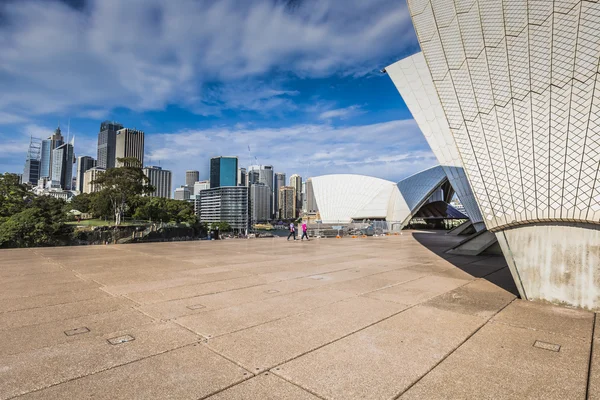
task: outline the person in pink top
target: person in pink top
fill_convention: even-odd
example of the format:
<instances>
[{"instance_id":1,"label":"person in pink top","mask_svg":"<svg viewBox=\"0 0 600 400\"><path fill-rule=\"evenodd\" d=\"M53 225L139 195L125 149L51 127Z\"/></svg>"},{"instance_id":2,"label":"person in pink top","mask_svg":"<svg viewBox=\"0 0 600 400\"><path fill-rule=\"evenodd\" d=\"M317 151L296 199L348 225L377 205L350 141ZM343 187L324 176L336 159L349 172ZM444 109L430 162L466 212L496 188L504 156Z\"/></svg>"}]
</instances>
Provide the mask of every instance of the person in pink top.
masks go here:
<instances>
[{"instance_id":1,"label":"person in pink top","mask_svg":"<svg viewBox=\"0 0 600 400\"><path fill-rule=\"evenodd\" d=\"M307 233L307 226L306 222L303 222L302 225L302 236L301 240L304 240L305 236L308 242L309 239Z\"/></svg>"}]
</instances>

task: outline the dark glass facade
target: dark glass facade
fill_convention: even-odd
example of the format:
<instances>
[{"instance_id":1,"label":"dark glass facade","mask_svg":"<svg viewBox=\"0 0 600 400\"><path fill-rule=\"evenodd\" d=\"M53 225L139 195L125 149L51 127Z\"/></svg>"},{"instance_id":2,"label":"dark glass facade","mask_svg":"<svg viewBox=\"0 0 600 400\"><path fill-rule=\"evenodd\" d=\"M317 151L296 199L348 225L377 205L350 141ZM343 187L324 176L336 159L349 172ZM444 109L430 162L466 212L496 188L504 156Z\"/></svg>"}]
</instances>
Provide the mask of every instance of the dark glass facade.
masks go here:
<instances>
[{"instance_id":1,"label":"dark glass facade","mask_svg":"<svg viewBox=\"0 0 600 400\"><path fill-rule=\"evenodd\" d=\"M97 164L98 167L106 169L115 167L116 147L116 132L121 129L123 129L123 125L112 121L105 121L101 123L100 130L98 137Z\"/></svg>"},{"instance_id":2,"label":"dark glass facade","mask_svg":"<svg viewBox=\"0 0 600 400\"><path fill-rule=\"evenodd\" d=\"M210 184L211 188L234 186L237 186L238 161L237 157L216 157L211 159L210 168Z\"/></svg>"}]
</instances>

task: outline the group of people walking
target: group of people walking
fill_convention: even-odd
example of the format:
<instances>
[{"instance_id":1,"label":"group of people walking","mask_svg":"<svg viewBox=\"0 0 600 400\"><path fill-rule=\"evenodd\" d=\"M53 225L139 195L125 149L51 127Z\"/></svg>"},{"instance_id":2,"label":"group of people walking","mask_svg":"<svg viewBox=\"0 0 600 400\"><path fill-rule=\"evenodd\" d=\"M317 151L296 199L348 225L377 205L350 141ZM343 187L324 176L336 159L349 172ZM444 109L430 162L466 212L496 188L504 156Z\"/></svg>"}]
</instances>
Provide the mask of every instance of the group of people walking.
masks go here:
<instances>
[{"instance_id":1,"label":"group of people walking","mask_svg":"<svg viewBox=\"0 0 600 400\"><path fill-rule=\"evenodd\" d=\"M289 226L290 232L287 238L288 242L293 235L293 240L297 240L296 235L296 227L292 221ZM302 226L302 235L301 240L304 240L305 237L307 241L309 240L307 232L307 226L306 222L303 222L301 228Z\"/></svg>"}]
</instances>

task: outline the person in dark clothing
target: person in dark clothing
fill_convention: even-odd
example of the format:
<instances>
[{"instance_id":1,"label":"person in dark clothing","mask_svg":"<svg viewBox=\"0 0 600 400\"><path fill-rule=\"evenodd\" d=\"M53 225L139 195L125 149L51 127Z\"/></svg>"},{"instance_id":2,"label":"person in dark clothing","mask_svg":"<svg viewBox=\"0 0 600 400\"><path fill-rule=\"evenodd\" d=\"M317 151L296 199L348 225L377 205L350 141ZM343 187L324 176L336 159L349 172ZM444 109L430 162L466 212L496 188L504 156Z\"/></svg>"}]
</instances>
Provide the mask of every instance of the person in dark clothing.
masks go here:
<instances>
[{"instance_id":1,"label":"person in dark clothing","mask_svg":"<svg viewBox=\"0 0 600 400\"><path fill-rule=\"evenodd\" d=\"M307 226L306 222L303 222L302 227L302 235L301 240L304 240L305 236L307 241L309 240L309 238L307 234Z\"/></svg>"},{"instance_id":2,"label":"person in dark clothing","mask_svg":"<svg viewBox=\"0 0 600 400\"><path fill-rule=\"evenodd\" d=\"M289 241L290 237L294 236L293 237L293 240L297 240L296 237L296 230L293 222L291 222L289 227L290 231L290 235L289 233L287 240Z\"/></svg>"}]
</instances>

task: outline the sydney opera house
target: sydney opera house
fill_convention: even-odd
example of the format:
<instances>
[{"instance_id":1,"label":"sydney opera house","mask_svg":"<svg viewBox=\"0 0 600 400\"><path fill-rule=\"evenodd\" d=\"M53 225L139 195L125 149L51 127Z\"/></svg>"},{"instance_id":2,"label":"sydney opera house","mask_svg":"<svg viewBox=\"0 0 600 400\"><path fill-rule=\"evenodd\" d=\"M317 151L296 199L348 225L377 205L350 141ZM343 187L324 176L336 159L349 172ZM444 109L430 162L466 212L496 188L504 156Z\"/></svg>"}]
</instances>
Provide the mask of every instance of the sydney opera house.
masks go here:
<instances>
[{"instance_id":1,"label":"sydney opera house","mask_svg":"<svg viewBox=\"0 0 600 400\"><path fill-rule=\"evenodd\" d=\"M422 131L478 230L492 232L500 244L522 298L543 300L597 310L600 306L600 96L599 56L600 1L555 0L550 8L547 0L504 1L463 0L459 1L408 0L409 8L422 52L397 62L386 69ZM393 213L405 206L400 200L398 205L388 209Z\"/></svg>"}]
</instances>

